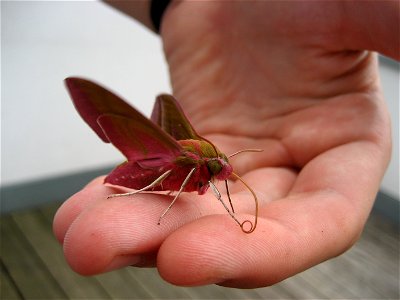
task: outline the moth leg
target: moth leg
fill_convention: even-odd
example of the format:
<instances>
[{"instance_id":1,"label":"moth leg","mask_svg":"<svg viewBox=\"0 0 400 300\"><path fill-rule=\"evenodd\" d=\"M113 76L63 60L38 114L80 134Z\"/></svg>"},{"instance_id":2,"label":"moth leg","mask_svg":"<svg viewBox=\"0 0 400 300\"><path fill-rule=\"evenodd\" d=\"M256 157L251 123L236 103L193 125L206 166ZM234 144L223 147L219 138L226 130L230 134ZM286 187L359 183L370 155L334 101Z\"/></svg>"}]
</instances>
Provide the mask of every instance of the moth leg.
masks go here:
<instances>
[{"instance_id":1,"label":"moth leg","mask_svg":"<svg viewBox=\"0 0 400 300\"><path fill-rule=\"evenodd\" d=\"M160 188L161 186L161 191L165 190L164 189L163 186L163 182L164 178L159 184ZM156 186L152 186L151 191L153 192L154 191Z\"/></svg>"},{"instance_id":2,"label":"moth leg","mask_svg":"<svg viewBox=\"0 0 400 300\"><path fill-rule=\"evenodd\" d=\"M229 181L225 180L225 185L227 193L227 195L232 211L232 213L235 213L232 202L230 195L229 189L228 186L228 182Z\"/></svg>"},{"instance_id":3,"label":"moth leg","mask_svg":"<svg viewBox=\"0 0 400 300\"><path fill-rule=\"evenodd\" d=\"M160 176L150 184L141 189L131 192L119 194L112 194L107 197L107 199L117 197L127 196L134 195L141 192L145 191L156 186L161 183L164 179L166 179L172 171L173 170L168 170Z\"/></svg>"},{"instance_id":4,"label":"moth leg","mask_svg":"<svg viewBox=\"0 0 400 300\"><path fill-rule=\"evenodd\" d=\"M188 175L187 175L180 188L177 194L174 198L170 205L167 208L162 214L159 219L158 221L158 225L160 225L161 220L170 209L176 201L177 200L179 196L182 192L185 187L193 174L195 172L196 168L192 168Z\"/></svg>"},{"instance_id":5,"label":"moth leg","mask_svg":"<svg viewBox=\"0 0 400 300\"><path fill-rule=\"evenodd\" d=\"M223 203L222 197L219 191L215 185L210 181L209 180L209 184L215 196L222 204L226 210L236 223L241 227L242 227L242 222L241 224L229 209L224 202Z\"/></svg>"}]
</instances>

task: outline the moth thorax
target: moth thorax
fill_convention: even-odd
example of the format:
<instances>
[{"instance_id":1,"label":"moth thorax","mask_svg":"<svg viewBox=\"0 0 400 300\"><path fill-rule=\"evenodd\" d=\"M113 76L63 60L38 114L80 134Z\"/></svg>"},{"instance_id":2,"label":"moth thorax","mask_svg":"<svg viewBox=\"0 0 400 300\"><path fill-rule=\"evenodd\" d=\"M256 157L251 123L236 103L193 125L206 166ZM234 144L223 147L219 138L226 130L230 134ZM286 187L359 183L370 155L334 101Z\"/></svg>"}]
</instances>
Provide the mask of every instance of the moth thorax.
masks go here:
<instances>
[{"instance_id":1,"label":"moth thorax","mask_svg":"<svg viewBox=\"0 0 400 300\"><path fill-rule=\"evenodd\" d=\"M217 157L219 158L213 158L208 160L207 162L207 166L210 172L216 179L220 180L224 180L228 178L231 174L233 170L232 166L225 160L223 158Z\"/></svg>"}]
</instances>

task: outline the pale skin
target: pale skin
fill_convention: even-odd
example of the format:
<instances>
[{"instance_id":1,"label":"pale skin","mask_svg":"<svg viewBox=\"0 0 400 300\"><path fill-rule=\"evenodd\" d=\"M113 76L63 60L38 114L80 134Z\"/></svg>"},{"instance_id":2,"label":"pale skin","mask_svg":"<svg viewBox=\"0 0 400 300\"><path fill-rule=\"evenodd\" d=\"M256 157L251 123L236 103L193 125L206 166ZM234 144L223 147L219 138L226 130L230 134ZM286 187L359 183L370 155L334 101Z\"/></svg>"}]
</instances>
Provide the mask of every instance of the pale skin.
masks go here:
<instances>
[{"instance_id":1,"label":"pale skin","mask_svg":"<svg viewBox=\"0 0 400 300\"><path fill-rule=\"evenodd\" d=\"M202 196L184 192L158 226L157 221L173 197L148 193L119 198L107 199L108 195L122 191L102 184L103 178L97 178L65 202L57 213L54 222L54 232L63 246L67 261L76 272L87 275L96 274L132 265L157 267L162 278L176 285L194 286L215 283L223 286L252 288L271 285L344 252L356 242L362 232L389 160L391 151L390 122L379 82L376 51L399 61L399 5L397 1L341 2L289 2L263 1L250 4L244 0L228 4L216 1L175 2L167 10L162 23L161 36L170 70L173 91L196 130L214 143L227 155L246 148L263 148L263 153L244 153L230 159L234 169L257 193L260 203L257 229L252 234L245 234L226 212L210 191ZM254 205L251 195L241 183L231 183L231 195L237 218L241 220L253 220ZM144 13L131 2L128 10L121 1L114 4L149 26Z\"/></svg>"}]
</instances>

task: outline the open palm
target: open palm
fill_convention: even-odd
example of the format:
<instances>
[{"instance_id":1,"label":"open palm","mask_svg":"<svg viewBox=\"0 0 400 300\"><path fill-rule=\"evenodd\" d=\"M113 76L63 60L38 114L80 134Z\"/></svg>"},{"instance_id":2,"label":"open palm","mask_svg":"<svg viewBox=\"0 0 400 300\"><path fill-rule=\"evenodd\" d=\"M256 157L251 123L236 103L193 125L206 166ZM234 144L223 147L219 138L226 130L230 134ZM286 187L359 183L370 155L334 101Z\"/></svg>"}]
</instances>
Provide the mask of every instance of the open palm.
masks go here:
<instances>
[{"instance_id":1,"label":"open palm","mask_svg":"<svg viewBox=\"0 0 400 300\"><path fill-rule=\"evenodd\" d=\"M56 215L54 226L56 235L63 244L67 260L76 271L85 274L94 274L129 265L157 266L162 277L176 285L196 285L212 283L238 287L256 287L272 284L343 252L357 240L366 221L390 155L390 126L379 85L376 54L363 50L365 40L354 35L350 22L346 21L346 7L335 2L328 3L310 2L305 3L257 2L250 5L240 1L226 5L222 2L175 2L165 14L161 33L175 95L197 131L213 142L226 154L249 148L262 148L264 152L241 154L231 159L232 166L256 192L260 202L258 227L252 234L244 234L210 193L203 196L184 193L158 227L157 220L171 199L170 195L140 194L133 197L105 199L116 190L103 185L102 178L95 180L65 203ZM238 218L253 220L254 208L251 195L240 182L231 183L231 192Z\"/></svg>"}]
</instances>

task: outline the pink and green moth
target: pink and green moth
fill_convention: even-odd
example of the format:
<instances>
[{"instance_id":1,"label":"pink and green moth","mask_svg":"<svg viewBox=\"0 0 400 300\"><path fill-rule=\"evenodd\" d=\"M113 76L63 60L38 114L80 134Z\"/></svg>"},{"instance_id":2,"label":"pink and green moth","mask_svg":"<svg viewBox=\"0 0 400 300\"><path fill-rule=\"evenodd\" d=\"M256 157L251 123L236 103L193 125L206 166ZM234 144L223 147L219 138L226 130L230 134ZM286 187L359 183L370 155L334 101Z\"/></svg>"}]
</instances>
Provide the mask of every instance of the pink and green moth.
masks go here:
<instances>
[{"instance_id":1,"label":"pink and green moth","mask_svg":"<svg viewBox=\"0 0 400 300\"><path fill-rule=\"evenodd\" d=\"M105 143L112 143L128 160L118 166L105 178L104 183L130 188L136 191L123 194L113 194L108 197L126 196L149 190L154 191L178 191L170 205L159 218L158 224L178 198L181 192L190 192L197 191L199 195L204 194L210 186L216 197L223 205L227 211L244 232L249 233L253 232L257 226L258 203L255 193L239 176L234 173L227 156L218 150L211 142L197 134L188 120L180 106L173 96L164 94L157 97L150 120L144 116L130 105L119 97L103 87L91 81L80 78L70 77L65 80L67 88L77 110L83 119ZM256 206L254 223L248 220L240 223L235 216L229 192L227 179L231 177L237 179L242 182L254 197ZM220 193L213 183L214 179L225 181L226 188L231 210L224 204ZM236 152L232 156L245 151L262 151L255 149L249 149ZM244 229L246 223L250 223L250 229Z\"/></svg>"}]
</instances>

